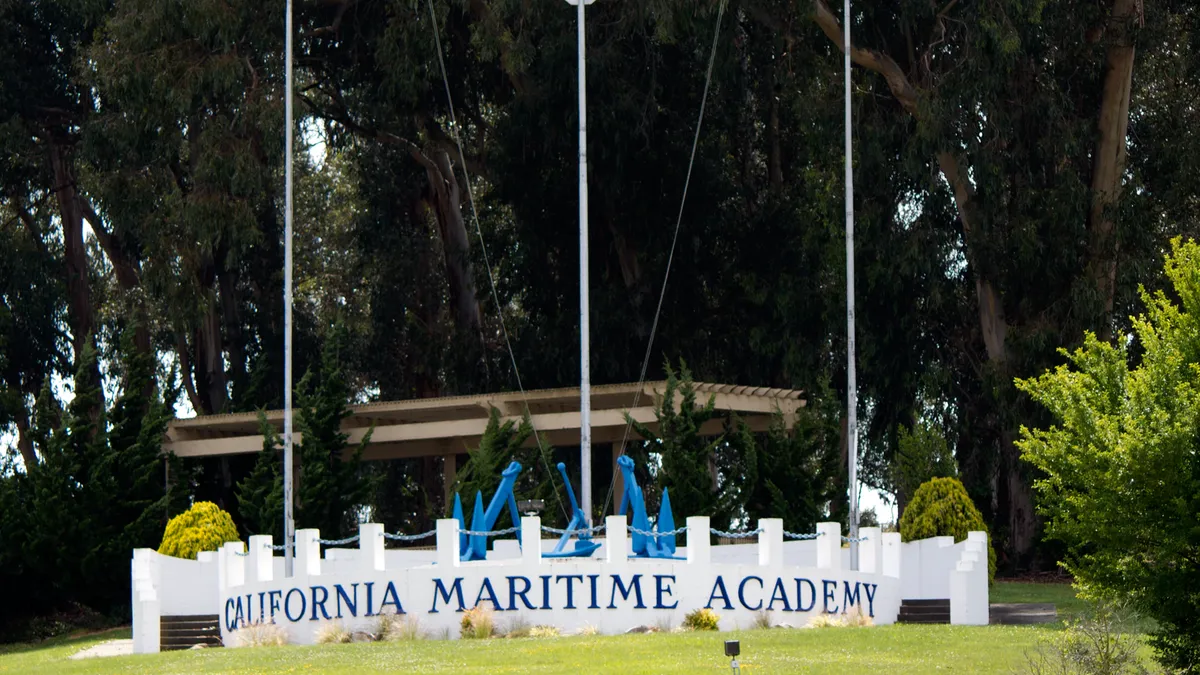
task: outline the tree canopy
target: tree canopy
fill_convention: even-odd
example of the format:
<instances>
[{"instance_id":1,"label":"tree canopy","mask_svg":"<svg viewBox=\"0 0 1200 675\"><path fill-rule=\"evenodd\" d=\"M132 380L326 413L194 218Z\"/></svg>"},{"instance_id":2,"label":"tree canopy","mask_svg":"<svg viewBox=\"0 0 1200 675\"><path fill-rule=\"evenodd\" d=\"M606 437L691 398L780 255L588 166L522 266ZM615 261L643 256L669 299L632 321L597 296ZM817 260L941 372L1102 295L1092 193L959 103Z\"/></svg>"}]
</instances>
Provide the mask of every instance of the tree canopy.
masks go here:
<instances>
[{"instance_id":1,"label":"tree canopy","mask_svg":"<svg viewBox=\"0 0 1200 675\"><path fill-rule=\"evenodd\" d=\"M897 492L892 464L909 427L941 440L994 537L1002 569L1042 564L1032 487L1039 471L1020 462L1019 428L1042 428L1053 418L1012 383L1059 365L1087 336L1118 347L1132 329L1140 282L1154 292L1159 261L1172 236L1200 231L1199 6L1188 1L859 2L852 23L860 448L846 447L841 14L825 0L728 0L669 285L663 286L720 4L715 0L603 0L588 8L591 363L594 383L637 381L646 358L649 377L666 379L664 365L686 359L699 380L805 389L811 412L794 436L747 442L733 419L717 471L787 477L821 499L790 501L768 483L739 496L738 513L833 511L846 485L816 466L841 467L851 449L860 454L867 484ZM114 453L142 469L165 406L201 415L279 407L283 398L283 101L296 101L296 373L329 372L328 346L337 342L336 383L315 377L308 407L324 432L314 458L341 453L335 421L350 402L517 389L572 385L578 369L575 14L559 3L462 0L423 2L329 0L296 2L296 89L284 92L282 0L26 0L0 4L0 438L12 449L5 480L33 481L40 467ZM167 484L268 526L274 479L252 456L174 465ZM367 467L361 503L399 527L423 527L443 511L440 458ZM646 354L660 292L665 293L656 338ZM805 458L794 473L777 471L792 456Z\"/></svg>"}]
</instances>

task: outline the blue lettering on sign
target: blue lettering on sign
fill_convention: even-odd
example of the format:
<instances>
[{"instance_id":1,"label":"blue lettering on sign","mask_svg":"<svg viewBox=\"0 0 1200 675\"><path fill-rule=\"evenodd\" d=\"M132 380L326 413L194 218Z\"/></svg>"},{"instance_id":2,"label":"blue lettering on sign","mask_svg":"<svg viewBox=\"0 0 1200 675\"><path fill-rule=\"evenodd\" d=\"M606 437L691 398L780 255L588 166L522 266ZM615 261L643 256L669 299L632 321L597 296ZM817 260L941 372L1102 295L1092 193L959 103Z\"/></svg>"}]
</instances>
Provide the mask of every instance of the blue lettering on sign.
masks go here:
<instances>
[{"instance_id":1,"label":"blue lettering on sign","mask_svg":"<svg viewBox=\"0 0 1200 675\"><path fill-rule=\"evenodd\" d=\"M265 598L267 594L264 592L260 592L259 595L260 604L259 620L264 623L266 622L265 605Z\"/></svg>"},{"instance_id":2,"label":"blue lettering on sign","mask_svg":"<svg viewBox=\"0 0 1200 675\"><path fill-rule=\"evenodd\" d=\"M234 602L233 598L229 598L226 603L224 613L226 631L233 631L237 629L236 618L231 618L230 613L234 608Z\"/></svg>"},{"instance_id":3,"label":"blue lettering on sign","mask_svg":"<svg viewBox=\"0 0 1200 675\"><path fill-rule=\"evenodd\" d=\"M372 610L373 604L373 590L374 582L366 582L364 585L366 589L366 611L365 616L370 617L375 615Z\"/></svg>"},{"instance_id":4,"label":"blue lettering on sign","mask_svg":"<svg viewBox=\"0 0 1200 675\"><path fill-rule=\"evenodd\" d=\"M864 583L863 585L866 592L870 617L874 618L873 605L873 601L875 593L877 589L877 584L869 583Z\"/></svg>"},{"instance_id":5,"label":"blue lettering on sign","mask_svg":"<svg viewBox=\"0 0 1200 675\"><path fill-rule=\"evenodd\" d=\"M797 594L797 603L794 611L801 612L806 612L810 611L814 608L816 600L816 588L813 582L806 578L796 578ZM803 591L802 584L806 584L809 590L810 597L810 601L808 605L804 607L803 598Z\"/></svg>"},{"instance_id":6,"label":"blue lettering on sign","mask_svg":"<svg viewBox=\"0 0 1200 675\"><path fill-rule=\"evenodd\" d=\"M242 599L240 596L236 598L234 623L239 627L245 625L244 606L243 608Z\"/></svg>"},{"instance_id":7,"label":"blue lettering on sign","mask_svg":"<svg viewBox=\"0 0 1200 675\"><path fill-rule=\"evenodd\" d=\"M705 608L711 609L713 600L717 598L719 590L719 597L724 601L724 609L728 610L732 610L733 606L730 600L722 577L718 575L715 582L707 604Z\"/></svg>"},{"instance_id":8,"label":"blue lettering on sign","mask_svg":"<svg viewBox=\"0 0 1200 675\"><path fill-rule=\"evenodd\" d=\"M745 588L748 581L757 581L761 591L764 585L764 581L759 577L755 576L747 576L739 583L738 592L738 596L739 600L744 607L749 610L754 611L760 610L763 604L761 598L755 606L751 607L747 602L745 598Z\"/></svg>"},{"instance_id":9,"label":"blue lettering on sign","mask_svg":"<svg viewBox=\"0 0 1200 675\"><path fill-rule=\"evenodd\" d=\"M344 601L349 613L353 617L357 617L357 613L358 595L357 596L358 583L352 583L351 587L353 591L353 598L349 595L341 584L335 584L336 602L336 615L338 619L343 618L342 606Z\"/></svg>"},{"instance_id":10,"label":"blue lettering on sign","mask_svg":"<svg viewBox=\"0 0 1200 675\"><path fill-rule=\"evenodd\" d=\"M792 611L788 601L782 579L777 577L767 609L774 610L776 601L782 602L784 611Z\"/></svg>"},{"instance_id":11,"label":"blue lettering on sign","mask_svg":"<svg viewBox=\"0 0 1200 675\"><path fill-rule=\"evenodd\" d=\"M503 607L499 602L489 577L485 577L482 584L474 604L477 608L484 597L485 590L487 593L487 599L493 604L493 608L497 611L503 611Z\"/></svg>"},{"instance_id":12,"label":"blue lettering on sign","mask_svg":"<svg viewBox=\"0 0 1200 675\"><path fill-rule=\"evenodd\" d=\"M278 610L281 609L281 602L283 594L281 590L272 590L268 592L268 602L270 610L270 614L271 622L274 623L275 615Z\"/></svg>"},{"instance_id":13,"label":"blue lettering on sign","mask_svg":"<svg viewBox=\"0 0 1200 675\"><path fill-rule=\"evenodd\" d=\"M851 607L857 604L861 605L860 594L860 582L855 582L852 591L849 580L843 580L844 587L843 604L843 612L849 613Z\"/></svg>"},{"instance_id":14,"label":"blue lettering on sign","mask_svg":"<svg viewBox=\"0 0 1200 675\"><path fill-rule=\"evenodd\" d=\"M836 604L830 607L830 602L835 600L837 588L837 580L822 580L824 597L823 610L826 613L838 613L838 608Z\"/></svg>"},{"instance_id":15,"label":"blue lettering on sign","mask_svg":"<svg viewBox=\"0 0 1200 675\"><path fill-rule=\"evenodd\" d=\"M509 601L508 610L513 611L517 610L516 603L518 596L527 609L535 609L535 606L529 602L527 595L531 589L531 582L528 578L519 576L508 576ZM518 591L515 586L518 581L523 582L523 589Z\"/></svg>"},{"instance_id":16,"label":"blue lettering on sign","mask_svg":"<svg viewBox=\"0 0 1200 675\"><path fill-rule=\"evenodd\" d=\"M583 580L583 575L558 575L555 580L557 582L565 580L567 581L566 588L566 600L565 609L575 609L573 598L573 587L571 583L574 580L578 580L581 584Z\"/></svg>"},{"instance_id":17,"label":"blue lettering on sign","mask_svg":"<svg viewBox=\"0 0 1200 675\"><path fill-rule=\"evenodd\" d=\"M655 609L674 609L678 607L678 600L670 605L665 605L663 601L665 596L671 596L673 592L672 588L663 582L668 581L675 582L675 575L663 575L655 574L655 580L656 596Z\"/></svg>"},{"instance_id":18,"label":"blue lettering on sign","mask_svg":"<svg viewBox=\"0 0 1200 675\"><path fill-rule=\"evenodd\" d=\"M389 581L385 590L382 602L378 613L382 614L385 607L389 605L394 605L395 609L395 614L406 614L403 608L397 593L394 583Z\"/></svg>"},{"instance_id":19,"label":"blue lettering on sign","mask_svg":"<svg viewBox=\"0 0 1200 675\"><path fill-rule=\"evenodd\" d=\"M285 616L289 621L296 622L300 620L304 617L307 606L307 599L303 591L297 587L289 590L284 598L283 608ZM293 594L298 594L300 601L300 610L295 617L291 611Z\"/></svg>"},{"instance_id":20,"label":"blue lettering on sign","mask_svg":"<svg viewBox=\"0 0 1200 675\"><path fill-rule=\"evenodd\" d=\"M550 601L550 585L552 577L551 575L543 575L539 577L542 581L543 602L540 609L546 610L551 610Z\"/></svg>"},{"instance_id":21,"label":"blue lettering on sign","mask_svg":"<svg viewBox=\"0 0 1200 675\"><path fill-rule=\"evenodd\" d=\"M312 609L311 620L318 620L317 612L319 608L325 620L330 620L331 618L324 604L328 601L329 595L327 588L320 586L310 586L312 594ZM318 590L320 593L320 599L318 599Z\"/></svg>"},{"instance_id":22,"label":"blue lettering on sign","mask_svg":"<svg viewBox=\"0 0 1200 675\"><path fill-rule=\"evenodd\" d=\"M611 575L613 582L612 590L610 601L609 609L616 609L615 599L618 592L620 592L624 600L628 600L631 591L635 593L636 597L635 608L644 609L644 607L640 585L641 574L634 574L628 587L623 584L619 575Z\"/></svg>"},{"instance_id":23,"label":"blue lettering on sign","mask_svg":"<svg viewBox=\"0 0 1200 675\"><path fill-rule=\"evenodd\" d=\"M462 587L462 577L455 578L449 590L447 589L440 578L434 580L435 585L433 603L430 613L438 613L437 604L440 595L444 604L449 605L452 595L457 595L457 612L463 612L465 608Z\"/></svg>"},{"instance_id":24,"label":"blue lettering on sign","mask_svg":"<svg viewBox=\"0 0 1200 675\"><path fill-rule=\"evenodd\" d=\"M591 601L588 608L591 609L599 609L598 600L598 592L597 588L599 575L587 575L590 583Z\"/></svg>"}]
</instances>

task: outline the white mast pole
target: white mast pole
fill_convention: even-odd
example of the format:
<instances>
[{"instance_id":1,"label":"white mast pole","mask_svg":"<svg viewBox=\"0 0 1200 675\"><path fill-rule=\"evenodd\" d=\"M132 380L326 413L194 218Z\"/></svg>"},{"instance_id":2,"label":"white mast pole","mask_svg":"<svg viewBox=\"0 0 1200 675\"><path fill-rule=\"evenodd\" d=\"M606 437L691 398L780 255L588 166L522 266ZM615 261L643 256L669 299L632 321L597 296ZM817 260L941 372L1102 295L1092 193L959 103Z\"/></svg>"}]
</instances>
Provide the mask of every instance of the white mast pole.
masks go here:
<instances>
[{"instance_id":1,"label":"white mast pole","mask_svg":"<svg viewBox=\"0 0 1200 675\"><path fill-rule=\"evenodd\" d=\"M592 517L592 478L590 380L590 365L588 263L588 205L586 135L586 78L585 55L585 5L595 0L566 0L577 7L578 75L579 153L578 169L579 179L579 232L580 278L580 407L581 507L589 524Z\"/></svg>"},{"instance_id":2,"label":"white mast pole","mask_svg":"<svg viewBox=\"0 0 1200 675\"><path fill-rule=\"evenodd\" d=\"M851 73L851 52L850 31L851 23L850 0L844 0L844 71L845 105L844 135L845 151L845 212L847 331L847 385L848 407L847 445L849 484L851 570L859 570L859 547L857 541L859 529L859 515L857 465L858 436L857 421L857 389L855 355L854 228L852 148Z\"/></svg>"},{"instance_id":3,"label":"white mast pole","mask_svg":"<svg viewBox=\"0 0 1200 675\"><path fill-rule=\"evenodd\" d=\"M293 291L292 281L293 197L293 36L292 18L293 0L286 1L285 111L285 267L284 290L285 297L284 340L284 515L285 576L293 576L293 545L295 526L294 522L293 431L292 387L293 373L292 365L293 357L292 329Z\"/></svg>"}]
</instances>

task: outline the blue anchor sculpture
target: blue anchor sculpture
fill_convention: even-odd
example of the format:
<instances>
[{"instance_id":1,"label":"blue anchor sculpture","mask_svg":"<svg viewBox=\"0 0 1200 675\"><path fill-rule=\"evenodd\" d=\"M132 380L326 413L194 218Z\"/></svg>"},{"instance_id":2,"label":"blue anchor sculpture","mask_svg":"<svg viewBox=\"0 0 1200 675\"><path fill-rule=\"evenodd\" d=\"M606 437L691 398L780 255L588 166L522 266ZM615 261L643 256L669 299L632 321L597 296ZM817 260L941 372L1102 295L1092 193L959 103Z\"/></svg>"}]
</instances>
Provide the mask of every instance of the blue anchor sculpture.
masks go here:
<instances>
[{"instance_id":1,"label":"blue anchor sculpture","mask_svg":"<svg viewBox=\"0 0 1200 675\"><path fill-rule=\"evenodd\" d=\"M569 531L578 531L585 530L590 527L587 516L578 505L575 494L568 476L565 464L560 462L557 467L564 480L571 507L572 516L566 528L568 532L563 534L552 551L543 553L543 557L550 558L584 557L591 556L600 544L592 540L591 531L583 531L578 534L573 549L565 550L566 545L572 535Z\"/></svg>"},{"instance_id":2,"label":"blue anchor sculpture","mask_svg":"<svg viewBox=\"0 0 1200 675\"><path fill-rule=\"evenodd\" d=\"M643 492L636 480L634 473L634 462L628 455L622 455L617 461L624 478L625 490L618 515L626 515L626 508L632 508L633 516L632 527L643 532L669 532L675 529L668 491L664 488L658 519L652 529L647 515ZM676 549L676 538L674 534L664 535L655 534L651 536L630 531L634 557L651 558L680 559L675 555Z\"/></svg>"},{"instance_id":3,"label":"blue anchor sculpture","mask_svg":"<svg viewBox=\"0 0 1200 675\"><path fill-rule=\"evenodd\" d=\"M520 539L520 518L517 508L513 490L516 479L522 468L519 462L513 461L502 473L502 479L486 511L484 510L482 493L477 491L471 525L471 531L491 531L495 524L506 501L507 502L512 520L516 528L518 543ZM459 540L460 556L461 561L470 561L485 560L487 551L487 535L469 535L462 533ZM466 530L465 520L460 497L456 492L453 512L453 516L459 523L460 530Z\"/></svg>"}]
</instances>

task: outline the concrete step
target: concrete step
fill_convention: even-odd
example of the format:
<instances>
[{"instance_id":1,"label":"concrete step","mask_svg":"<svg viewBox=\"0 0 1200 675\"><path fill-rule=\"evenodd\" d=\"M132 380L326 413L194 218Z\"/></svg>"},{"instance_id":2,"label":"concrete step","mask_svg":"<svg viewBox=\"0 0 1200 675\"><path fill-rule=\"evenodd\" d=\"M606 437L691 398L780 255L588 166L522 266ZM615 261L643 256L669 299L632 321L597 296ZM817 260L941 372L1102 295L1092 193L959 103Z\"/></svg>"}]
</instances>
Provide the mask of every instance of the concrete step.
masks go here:
<instances>
[{"instance_id":1,"label":"concrete step","mask_svg":"<svg viewBox=\"0 0 1200 675\"><path fill-rule=\"evenodd\" d=\"M165 650L189 649L198 645L209 647L222 647L218 615L169 615L160 617L160 649Z\"/></svg>"},{"instance_id":2,"label":"concrete step","mask_svg":"<svg viewBox=\"0 0 1200 675\"><path fill-rule=\"evenodd\" d=\"M950 620L950 603L948 599L925 599L913 600L902 600L897 622L904 623L939 624L948 624Z\"/></svg>"}]
</instances>

